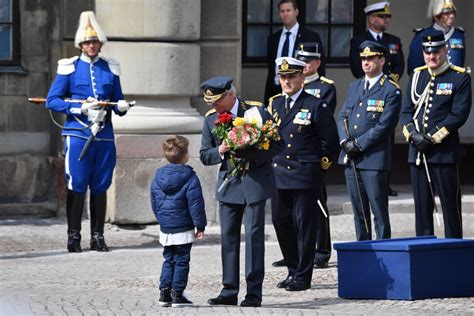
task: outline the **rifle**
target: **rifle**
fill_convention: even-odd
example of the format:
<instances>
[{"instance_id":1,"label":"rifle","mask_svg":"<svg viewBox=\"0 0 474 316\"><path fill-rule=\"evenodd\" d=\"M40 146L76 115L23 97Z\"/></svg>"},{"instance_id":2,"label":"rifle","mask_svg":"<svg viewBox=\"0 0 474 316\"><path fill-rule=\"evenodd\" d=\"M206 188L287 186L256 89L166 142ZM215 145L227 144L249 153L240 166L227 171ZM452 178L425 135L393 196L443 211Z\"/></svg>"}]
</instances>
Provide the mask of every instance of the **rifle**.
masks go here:
<instances>
[{"instance_id":1,"label":"rifle","mask_svg":"<svg viewBox=\"0 0 474 316\"><path fill-rule=\"evenodd\" d=\"M32 98L28 98L29 102L37 104L42 104L47 102L46 98L39 97L36 97ZM98 105L101 106L113 106L118 104L118 102L104 101L98 101ZM65 102L76 103L84 103L89 102L85 99L64 99ZM135 105L137 101L132 101L127 103L131 106L129 107L131 107Z\"/></svg>"}]
</instances>

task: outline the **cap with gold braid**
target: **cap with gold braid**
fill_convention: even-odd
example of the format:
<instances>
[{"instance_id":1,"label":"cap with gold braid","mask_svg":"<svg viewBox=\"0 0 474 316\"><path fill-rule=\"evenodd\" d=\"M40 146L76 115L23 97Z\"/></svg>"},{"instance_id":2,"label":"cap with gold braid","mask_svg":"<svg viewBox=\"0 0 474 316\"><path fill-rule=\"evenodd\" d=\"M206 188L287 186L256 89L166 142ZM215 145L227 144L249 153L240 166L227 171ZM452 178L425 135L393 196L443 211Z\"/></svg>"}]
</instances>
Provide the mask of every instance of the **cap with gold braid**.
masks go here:
<instances>
[{"instance_id":1,"label":"cap with gold braid","mask_svg":"<svg viewBox=\"0 0 474 316\"><path fill-rule=\"evenodd\" d=\"M384 56L386 52L386 50L385 46L376 42L370 41L365 41L360 44L359 49L359 53L360 57L382 56Z\"/></svg>"},{"instance_id":2,"label":"cap with gold braid","mask_svg":"<svg viewBox=\"0 0 474 316\"><path fill-rule=\"evenodd\" d=\"M275 60L275 62L278 68L278 74L287 74L291 73L302 72L305 66L306 66L305 62L299 60L294 58L288 57L280 57Z\"/></svg>"},{"instance_id":3,"label":"cap with gold braid","mask_svg":"<svg viewBox=\"0 0 474 316\"><path fill-rule=\"evenodd\" d=\"M391 3L384 1L386 2L380 2L369 5L368 6L364 8L364 12L365 12L367 16L374 14L379 15L386 15L391 16L391 13L389 8L390 4Z\"/></svg>"},{"instance_id":4,"label":"cap with gold braid","mask_svg":"<svg viewBox=\"0 0 474 316\"><path fill-rule=\"evenodd\" d=\"M80 44L86 41L97 40L103 44L107 42L107 39L96 19L94 12L90 11L83 11L79 19L79 25L75 37L75 46L80 49Z\"/></svg>"},{"instance_id":5,"label":"cap with gold braid","mask_svg":"<svg viewBox=\"0 0 474 316\"><path fill-rule=\"evenodd\" d=\"M201 88L204 93L203 97L205 102L210 104L214 103L223 97L227 91L231 90L233 80L231 77L225 76L218 76L209 79L205 81L201 84Z\"/></svg>"}]
</instances>

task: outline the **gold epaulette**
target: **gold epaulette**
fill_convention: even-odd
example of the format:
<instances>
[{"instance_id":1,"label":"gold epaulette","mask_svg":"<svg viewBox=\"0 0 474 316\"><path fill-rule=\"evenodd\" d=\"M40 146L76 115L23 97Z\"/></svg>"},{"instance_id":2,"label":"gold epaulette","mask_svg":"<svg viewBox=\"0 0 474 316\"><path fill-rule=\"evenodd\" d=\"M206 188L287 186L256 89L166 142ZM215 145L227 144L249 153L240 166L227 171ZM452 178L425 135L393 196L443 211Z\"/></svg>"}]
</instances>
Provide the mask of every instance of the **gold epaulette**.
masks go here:
<instances>
[{"instance_id":1,"label":"gold epaulette","mask_svg":"<svg viewBox=\"0 0 474 316\"><path fill-rule=\"evenodd\" d=\"M423 65L425 66L418 67L414 69L414 72L418 72L428 68L428 66L427 65Z\"/></svg>"},{"instance_id":2,"label":"gold epaulette","mask_svg":"<svg viewBox=\"0 0 474 316\"><path fill-rule=\"evenodd\" d=\"M464 73L466 72L466 68L461 67L454 65L451 64L450 66L451 68L452 69L460 73Z\"/></svg>"},{"instance_id":3,"label":"gold epaulette","mask_svg":"<svg viewBox=\"0 0 474 316\"><path fill-rule=\"evenodd\" d=\"M269 100L268 104L267 109L270 114L272 114L273 110L272 106L273 98L274 100L277 96L278 97L282 95L281 93L276 95L275 95L269 98Z\"/></svg>"},{"instance_id":4,"label":"gold epaulette","mask_svg":"<svg viewBox=\"0 0 474 316\"><path fill-rule=\"evenodd\" d=\"M263 106L263 103L258 101L245 101L246 104L254 106Z\"/></svg>"},{"instance_id":5,"label":"gold epaulette","mask_svg":"<svg viewBox=\"0 0 474 316\"><path fill-rule=\"evenodd\" d=\"M383 85L384 84L387 77L386 76L382 76L380 79L379 83L381 84L379 85Z\"/></svg>"},{"instance_id":6,"label":"gold epaulette","mask_svg":"<svg viewBox=\"0 0 474 316\"><path fill-rule=\"evenodd\" d=\"M206 117L210 115L215 112L217 111L214 109L212 109L208 111L205 115Z\"/></svg>"},{"instance_id":7,"label":"gold epaulette","mask_svg":"<svg viewBox=\"0 0 474 316\"><path fill-rule=\"evenodd\" d=\"M273 100L273 99L277 97L283 95L280 93L278 94L277 94L269 98L269 105Z\"/></svg>"},{"instance_id":8,"label":"gold epaulette","mask_svg":"<svg viewBox=\"0 0 474 316\"><path fill-rule=\"evenodd\" d=\"M328 84L334 84L334 81L323 76L320 76L320 80Z\"/></svg>"},{"instance_id":9,"label":"gold epaulette","mask_svg":"<svg viewBox=\"0 0 474 316\"><path fill-rule=\"evenodd\" d=\"M400 86L394 81L390 79L389 78L389 82L393 84L397 89L400 89Z\"/></svg>"}]
</instances>

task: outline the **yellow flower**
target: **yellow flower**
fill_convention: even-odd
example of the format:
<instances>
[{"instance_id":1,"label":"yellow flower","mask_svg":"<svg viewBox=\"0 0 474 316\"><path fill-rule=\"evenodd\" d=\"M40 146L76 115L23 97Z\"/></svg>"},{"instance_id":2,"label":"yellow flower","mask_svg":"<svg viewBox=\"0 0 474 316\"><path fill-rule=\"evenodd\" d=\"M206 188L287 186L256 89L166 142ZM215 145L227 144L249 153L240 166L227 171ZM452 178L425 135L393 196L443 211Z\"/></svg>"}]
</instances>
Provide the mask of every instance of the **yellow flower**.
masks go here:
<instances>
[{"instance_id":1,"label":"yellow flower","mask_svg":"<svg viewBox=\"0 0 474 316\"><path fill-rule=\"evenodd\" d=\"M270 142L268 141L264 141L266 142L262 143L261 147L265 150L269 150L270 144Z\"/></svg>"},{"instance_id":2,"label":"yellow flower","mask_svg":"<svg viewBox=\"0 0 474 316\"><path fill-rule=\"evenodd\" d=\"M245 119L241 117L236 117L233 122L233 125L236 126L243 126L245 123Z\"/></svg>"}]
</instances>

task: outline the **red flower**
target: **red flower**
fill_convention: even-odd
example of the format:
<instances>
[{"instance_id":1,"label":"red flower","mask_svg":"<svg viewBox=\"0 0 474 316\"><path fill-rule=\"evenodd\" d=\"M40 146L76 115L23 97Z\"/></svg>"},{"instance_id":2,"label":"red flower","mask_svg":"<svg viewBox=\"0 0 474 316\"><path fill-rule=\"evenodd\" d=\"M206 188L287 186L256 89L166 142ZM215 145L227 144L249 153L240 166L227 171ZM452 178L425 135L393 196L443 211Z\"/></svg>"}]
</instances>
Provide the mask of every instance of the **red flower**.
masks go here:
<instances>
[{"instance_id":1,"label":"red flower","mask_svg":"<svg viewBox=\"0 0 474 316\"><path fill-rule=\"evenodd\" d=\"M232 115L230 113L224 112L225 113L220 113L219 116L219 120L222 124L226 124L231 122L232 120Z\"/></svg>"}]
</instances>

